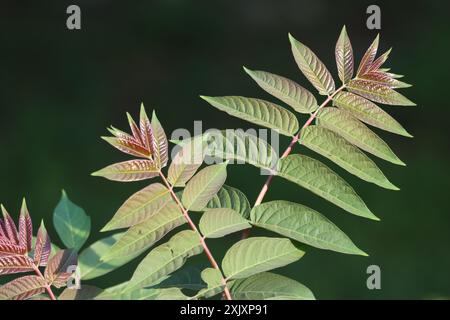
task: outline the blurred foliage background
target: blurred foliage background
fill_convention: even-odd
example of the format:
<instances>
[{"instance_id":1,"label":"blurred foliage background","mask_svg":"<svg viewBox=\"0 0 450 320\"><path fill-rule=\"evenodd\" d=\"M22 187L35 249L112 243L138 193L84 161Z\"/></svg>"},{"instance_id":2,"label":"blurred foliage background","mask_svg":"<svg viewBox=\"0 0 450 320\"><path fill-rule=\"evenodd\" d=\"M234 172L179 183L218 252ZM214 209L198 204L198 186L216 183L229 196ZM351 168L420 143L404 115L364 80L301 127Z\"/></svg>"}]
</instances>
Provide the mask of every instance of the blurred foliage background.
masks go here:
<instances>
[{"instance_id":1,"label":"blurred foliage background","mask_svg":"<svg viewBox=\"0 0 450 320\"><path fill-rule=\"evenodd\" d=\"M7 1L0 2L0 168L0 198L10 211L18 213L21 197L26 196L35 223L44 218L51 231L51 215L64 187L74 202L84 207L93 220L91 242L102 236L98 231L111 217L123 201L146 183L122 184L91 177L90 172L125 158L99 139L109 124L126 128L125 111L137 114L141 100L148 109L156 109L168 133L177 128L193 129L193 120L204 120L203 128L247 128L248 124L209 107L198 95L241 95L269 98L242 70L242 65L287 76L312 89L293 61L287 36L288 31L313 49L335 75L334 46L342 26L346 23L358 61L377 32L366 29L366 8L373 1L297 1L293 0L277 1L247 0L243 1L172 0L119 2L106 0L72 1ZM397 73L408 75L404 80L415 85L403 92L418 104L417 108L386 107L416 138L411 139L380 133L408 165L404 168L377 161L390 179L402 188L400 192L386 191L339 171L356 189L382 221L377 223L350 215L290 183L276 179L265 200L284 199L300 202L324 213L346 232L359 247L370 254L369 258L348 256L311 248L299 262L278 271L304 283L321 299L450 298L450 245L449 165L448 124L449 108L447 100L449 71L448 60L449 44L448 3L443 1L376 1L382 11L381 49L395 47L388 64ZM256 169L246 166L229 167L228 183L245 191L252 202L266 179ZM66 27L66 7L73 3L80 5L82 12L82 31L69 31ZM369 291L366 286L366 268L374 263L382 269L382 290ZM101 287L127 280L137 262L95 281ZM212 249L220 256L237 236L226 241L211 241Z\"/></svg>"}]
</instances>

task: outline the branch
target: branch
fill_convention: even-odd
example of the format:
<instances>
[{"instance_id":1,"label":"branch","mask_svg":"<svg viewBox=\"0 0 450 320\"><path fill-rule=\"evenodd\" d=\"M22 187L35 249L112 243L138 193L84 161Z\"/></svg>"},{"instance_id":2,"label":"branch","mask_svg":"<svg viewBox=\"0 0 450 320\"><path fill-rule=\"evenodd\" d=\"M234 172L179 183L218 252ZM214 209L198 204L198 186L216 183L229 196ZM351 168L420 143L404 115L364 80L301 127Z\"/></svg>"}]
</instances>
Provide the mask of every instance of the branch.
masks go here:
<instances>
[{"instance_id":1,"label":"branch","mask_svg":"<svg viewBox=\"0 0 450 320\"><path fill-rule=\"evenodd\" d=\"M164 183L169 190L173 199L174 199L177 204L182 212L190 227L199 236L200 242L206 255L212 266L212 267L220 272L222 279L222 283L224 286L224 293L227 300L232 300L230 292L227 286L227 283L219 266L206 243L204 238L190 217L187 210L185 208L173 190L173 187L160 170L159 174Z\"/></svg>"},{"instance_id":2,"label":"branch","mask_svg":"<svg viewBox=\"0 0 450 320\"><path fill-rule=\"evenodd\" d=\"M319 111L329 103L337 93L341 91L345 88L345 84L344 84L330 95L327 98L319 107L310 117L305 123L299 131L293 138L291 142L280 158L281 159L287 157L291 152L295 144L299 141L301 137L301 133L305 128L309 126L316 117ZM257 198L253 207L255 207L261 204L269 188L274 177L274 175L270 174L263 186ZM242 232L242 239L248 238L250 233L250 229L247 229Z\"/></svg>"}]
</instances>

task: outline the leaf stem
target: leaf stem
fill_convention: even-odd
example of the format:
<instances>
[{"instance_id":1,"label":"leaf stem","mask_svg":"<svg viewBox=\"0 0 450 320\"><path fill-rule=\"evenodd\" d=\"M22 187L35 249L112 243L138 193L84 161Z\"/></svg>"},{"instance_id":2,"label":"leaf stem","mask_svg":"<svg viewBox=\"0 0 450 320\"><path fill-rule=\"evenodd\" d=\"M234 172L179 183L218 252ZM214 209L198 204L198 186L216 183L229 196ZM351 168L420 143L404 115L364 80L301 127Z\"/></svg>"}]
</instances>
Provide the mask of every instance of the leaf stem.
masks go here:
<instances>
[{"instance_id":1,"label":"leaf stem","mask_svg":"<svg viewBox=\"0 0 450 320\"><path fill-rule=\"evenodd\" d=\"M342 91L345 87L345 84L344 84L336 90L330 95L329 94L327 98L309 118L298 132L292 139L289 145L283 153L280 159L287 157L291 152L295 144L300 140L302 131L312 123L317 116L318 112L328 104L338 92ZM253 207L257 206L261 204L270 186L274 177L274 174L270 174L263 186L257 198ZM249 237L250 231L252 229L247 229L242 232L242 239L245 239Z\"/></svg>"},{"instance_id":2,"label":"leaf stem","mask_svg":"<svg viewBox=\"0 0 450 320\"><path fill-rule=\"evenodd\" d=\"M52 290L50 285L46 284L45 287L46 290L51 300L57 300ZM35 272L37 276L41 277L45 282L46 283L47 283L45 277L44 277L39 269L40 268L33 263L32 265Z\"/></svg>"},{"instance_id":3,"label":"leaf stem","mask_svg":"<svg viewBox=\"0 0 450 320\"><path fill-rule=\"evenodd\" d=\"M198 234L201 244L205 253L213 268L219 271L221 275L222 279L222 283L224 286L224 294L227 300L232 300L231 294L227 286L226 280L217 262L213 256L209 248L206 243L205 239L202 235L193 221L190 217L188 212L177 196L173 190L173 187L160 170L159 175L170 192L172 197L175 201L179 207L188 223L191 229Z\"/></svg>"}]
</instances>

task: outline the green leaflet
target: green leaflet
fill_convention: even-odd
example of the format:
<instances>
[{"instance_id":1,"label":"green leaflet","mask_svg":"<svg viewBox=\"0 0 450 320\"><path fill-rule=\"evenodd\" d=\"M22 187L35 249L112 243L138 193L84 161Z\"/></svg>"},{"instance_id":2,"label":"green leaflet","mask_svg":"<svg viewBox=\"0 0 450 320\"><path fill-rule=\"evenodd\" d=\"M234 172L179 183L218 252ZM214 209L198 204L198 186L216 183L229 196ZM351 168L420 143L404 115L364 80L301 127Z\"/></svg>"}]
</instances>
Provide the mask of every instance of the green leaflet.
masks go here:
<instances>
[{"instance_id":1,"label":"green leaflet","mask_svg":"<svg viewBox=\"0 0 450 320\"><path fill-rule=\"evenodd\" d=\"M318 161L309 157L301 155L291 155L280 160L278 165L277 174L282 177L297 184L302 187L309 190L349 212L353 214L375 220L379 220L368 208L352 187L338 175L325 165Z\"/></svg>"},{"instance_id":2,"label":"green leaflet","mask_svg":"<svg viewBox=\"0 0 450 320\"><path fill-rule=\"evenodd\" d=\"M206 145L206 139L202 136L197 136L184 143L179 146L180 150L176 154L173 159L169 167L168 172L168 180L173 186L180 187L184 187L186 182L189 181L201 165L202 165L205 153L204 152L204 148Z\"/></svg>"},{"instance_id":3,"label":"green leaflet","mask_svg":"<svg viewBox=\"0 0 450 320\"><path fill-rule=\"evenodd\" d=\"M251 226L246 219L245 219L237 212L231 209L225 208L217 208L215 209L209 209L205 211L200 220L199 225L200 230L203 236L207 238L219 238L232 233L242 230L246 229L251 228Z\"/></svg>"},{"instance_id":4,"label":"green leaflet","mask_svg":"<svg viewBox=\"0 0 450 320\"><path fill-rule=\"evenodd\" d=\"M228 129L224 131L215 131L209 134L208 149L207 147L206 153L208 156L225 160L230 160L232 164L236 162L237 164L247 163L265 170L269 170L274 167L278 158L275 150L265 141L259 138L254 134L237 129L237 130Z\"/></svg>"},{"instance_id":5,"label":"green leaflet","mask_svg":"<svg viewBox=\"0 0 450 320\"><path fill-rule=\"evenodd\" d=\"M201 277L201 272L206 268L210 266L209 262L205 262L198 265L194 265L186 266L175 272L168 277L164 280L156 285L155 288L164 288L177 287L183 289L198 291L207 287Z\"/></svg>"},{"instance_id":6,"label":"green leaflet","mask_svg":"<svg viewBox=\"0 0 450 320\"><path fill-rule=\"evenodd\" d=\"M248 278L235 280L230 283L230 289L232 297L236 300L314 300L315 298L312 292L306 287L298 282L281 275L267 272L263 272L252 276Z\"/></svg>"},{"instance_id":7,"label":"green leaflet","mask_svg":"<svg viewBox=\"0 0 450 320\"><path fill-rule=\"evenodd\" d=\"M259 86L267 92L290 106L298 112L307 114L315 111L318 107L317 101L313 94L292 80L268 72L260 71L253 71L244 67L245 72L251 76L256 81Z\"/></svg>"},{"instance_id":8,"label":"green leaflet","mask_svg":"<svg viewBox=\"0 0 450 320\"><path fill-rule=\"evenodd\" d=\"M330 73L326 67L312 51L306 46L298 41L289 33L289 39L291 43L293 55L298 66L307 79L311 82L321 95L325 95L330 94L335 90L335 84L333 79Z\"/></svg>"},{"instance_id":9,"label":"green leaflet","mask_svg":"<svg viewBox=\"0 0 450 320\"><path fill-rule=\"evenodd\" d=\"M91 223L90 217L86 215L85 211L80 207L74 204L68 197L65 191L63 189L61 198L53 213L53 222L56 230L60 238L66 247L78 251L83 245L89 236L90 233Z\"/></svg>"},{"instance_id":10,"label":"green leaflet","mask_svg":"<svg viewBox=\"0 0 450 320\"><path fill-rule=\"evenodd\" d=\"M324 216L318 212L300 204L286 201L271 201L259 205L253 208L251 212L251 223L256 226L261 227L306 244L319 248L349 254L366 255L364 252L357 248L351 240L335 225Z\"/></svg>"},{"instance_id":11,"label":"green leaflet","mask_svg":"<svg viewBox=\"0 0 450 320\"><path fill-rule=\"evenodd\" d=\"M222 264L223 271L228 280L248 277L261 272L270 270L287 265L298 260L304 255L303 251L299 250L293 245L289 239L281 238L253 237L237 242L228 250L223 259Z\"/></svg>"},{"instance_id":12,"label":"green leaflet","mask_svg":"<svg viewBox=\"0 0 450 320\"><path fill-rule=\"evenodd\" d=\"M154 183L137 192L127 199L123 205L119 209L114 216L101 231L108 231L116 229L129 227L135 225L144 221L158 212L162 208L164 204L171 200L171 197L168 189L160 183Z\"/></svg>"},{"instance_id":13,"label":"green leaflet","mask_svg":"<svg viewBox=\"0 0 450 320\"><path fill-rule=\"evenodd\" d=\"M149 179L159 175L159 171L152 161L148 160L141 160L136 159L113 164L91 174L93 176L99 176L113 181L126 182L137 181Z\"/></svg>"},{"instance_id":14,"label":"green leaflet","mask_svg":"<svg viewBox=\"0 0 450 320\"><path fill-rule=\"evenodd\" d=\"M125 232L122 236L102 257L102 262L121 257L136 256L146 250L165 236L168 232L185 223L186 221L177 204L172 200L163 205L161 209L153 216L145 221L133 226Z\"/></svg>"},{"instance_id":15,"label":"green leaflet","mask_svg":"<svg viewBox=\"0 0 450 320\"><path fill-rule=\"evenodd\" d=\"M103 261L101 259L104 253L111 248L124 233L117 233L97 241L82 251L78 259L78 266L80 270L80 275L82 280L88 280L96 278L106 274L120 267L135 258L138 254L125 256Z\"/></svg>"},{"instance_id":16,"label":"green leaflet","mask_svg":"<svg viewBox=\"0 0 450 320\"><path fill-rule=\"evenodd\" d=\"M302 132L300 143L312 150L328 158L349 172L366 181L371 182L386 189L395 190L400 190L390 182L372 160L368 157L356 147L348 142L343 138L330 130L316 125L305 128Z\"/></svg>"},{"instance_id":17,"label":"green leaflet","mask_svg":"<svg viewBox=\"0 0 450 320\"><path fill-rule=\"evenodd\" d=\"M334 103L340 108L346 110L352 114L353 116L366 123L389 132L395 133L407 137L412 137L398 122L382 109L372 102L364 98L349 92L338 92L333 98Z\"/></svg>"},{"instance_id":18,"label":"green leaflet","mask_svg":"<svg viewBox=\"0 0 450 320\"><path fill-rule=\"evenodd\" d=\"M401 165L405 165L394 153L388 145L377 135L366 126L354 117L347 111L334 108L324 108L318 112L318 125L326 128L342 136L348 141L361 149L377 156L380 158L395 164Z\"/></svg>"},{"instance_id":19,"label":"green leaflet","mask_svg":"<svg viewBox=\"0 0 450 320\"><path fill-rule=\"evenodd\" d=\"M223 185L216 195L209 201L206 207L209 208L227 208L232 209L240 213L241 216L247 219L249 217L251 208L250 204L247 198L243 192L235 188L225 185Z\"/></svg>"},{"instance_id":20,"label":"green leaflet","mask_svg":"<svg viewBox=\"0 0 450 320\"><path fill-rule=\"evenodd\" d=\"M142 261L138 266L135 271L125 290L127 291L139 288L147 287L156 284L163 278L181 267L189 257L196 255L202 252L203 250L199 237L194 231L188 230L180 232L172 237L168 242L157 247L150 252Z\"/></svg>"},{"instance_id":21,"label":"green leaflet","mask_svg":"<svg viewBox=\"0 0 450 320\"><path fill-rule=\"evenodd\" d=\"M259 99L234 96L214 97L200 96L203 99L218 109L226 112L231 115L268 128L279 130L280 133L287 136L292 136L296 134L299 129L299 124L295 115L282 107L273 103Z\"/></svg>"},{"instance_id":22,"label":"green leaflet","mask_svg":"<svg viewBox=\"0 0 450 320\"><path fill-rule=\"evenodd\" d=\"M416 106L416 104L411 101L401 94L395 91L387 86L374 82L363 80L351 80L347 85L348 90L354 93L362 96L370 100L384 104L388 105L409 106Z\"/></svg>"},{"instance_id":23,"label":"green leaflet","mask_svg":"<svg viewBox=\"0 0 450 320\"><path fill-rule=\"evenodd\" d=\"M222 186L226 179L227 174L226 171L227 162L221 164L213 165L207 167L198 172L188 183L182 194L182 202L187 210L198 211L203 210L211 199L218 191Z\"/></svg>"},{"instance_id":24,"label":"green leaflet","mask_svg":"<svg viewBox=\"0 0 450 320\"><path fill-rule=\"evenodd\" d=\"M351 43L346 30L345 25L342 30L336 45L335 50L335 54L336 62L338 70L339 77L344 85L353 77L354 67L354 62L353 51Z\"/></svg>"},{"instance_id":25,"label":"green leaflet","mask_svg":"<svg viewBox=\"0 0 450 320\"><path fill-rule=\"evenodd\" d=\"M202 280L207 284L206 288L202 289L197 293L193 299L204 298L209 298L214 296L218 294L223 291L224 285L222 282L222 275L220 271L216 269L211 268L207 268L202 271L201 276Z\"/></svg>"}]
</instances>

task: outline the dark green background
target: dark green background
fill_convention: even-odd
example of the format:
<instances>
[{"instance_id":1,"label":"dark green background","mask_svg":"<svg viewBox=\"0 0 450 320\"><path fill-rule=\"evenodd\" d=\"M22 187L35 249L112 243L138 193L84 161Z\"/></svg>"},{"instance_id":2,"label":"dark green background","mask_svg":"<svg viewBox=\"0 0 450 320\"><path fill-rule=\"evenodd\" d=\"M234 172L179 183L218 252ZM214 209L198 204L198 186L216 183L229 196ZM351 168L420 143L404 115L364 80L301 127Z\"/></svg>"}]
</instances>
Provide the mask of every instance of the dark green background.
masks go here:
<instances>
[{"instance_id":1,"label":"dark green background","mask_svg":"<svg viewBox=\"0 0 450 320\"><path fill-rule=\"evenodd\" d=\"M342 25L346 23L358 60L376 34L365 27L367 1L219 1L179 0L118 2L120 1L72 1L82 8L82 31L68 31L65 26L67 2L61 1L2 1L0 7L0 199L12 212L17 213L21 197L26 196L36 224L42 217L51 228L51 214L63 187L75 202L84 207L93 220L92 241L100 236L98 231L111 217L123 201L146 183L121 184L89 176L89 172L127 158L100 140L110 123L122 129L126 126L125 111L137 114L141 100L150 110L155 108L168 133L177 127L192 129L194 120L204 120L204 128L235 128L249 125L207 106L197 95L243 95L268 98L242 70L242 65L284 75L311 89L292 58L287 37L288 31L312 48L335 75L334 46ZM378 1L382 9L381 48L395 47L388 64L398 73L407 74L406 80L415 86L404 91L419 107L386 107L416 138L411 139L380 133L408 166L404 168L377 161L390 179L402 189L399 193L383 190L338 171L357 189L368 205L383 220L377 223L350 215L292 184L276 179L266 199L288 199L306 204L324 213L352 237L357 245L371 255L368 259L312 249L299 262L279 271L297 279L312 289L318 298L449 298L450 294L450 226L449 193L448 99L449 11L445 1ZM258 175L259 171L247 166L229 167L228 183L245 191L253 202L265 178ZM366 268L373 263L382 268L382 290L372 292L366 288ZM99 287L126 280L135 263L95 282ZM211 241L214 253L222 253L236 238L227 241Z\"/></svg>"}]
</instances>

